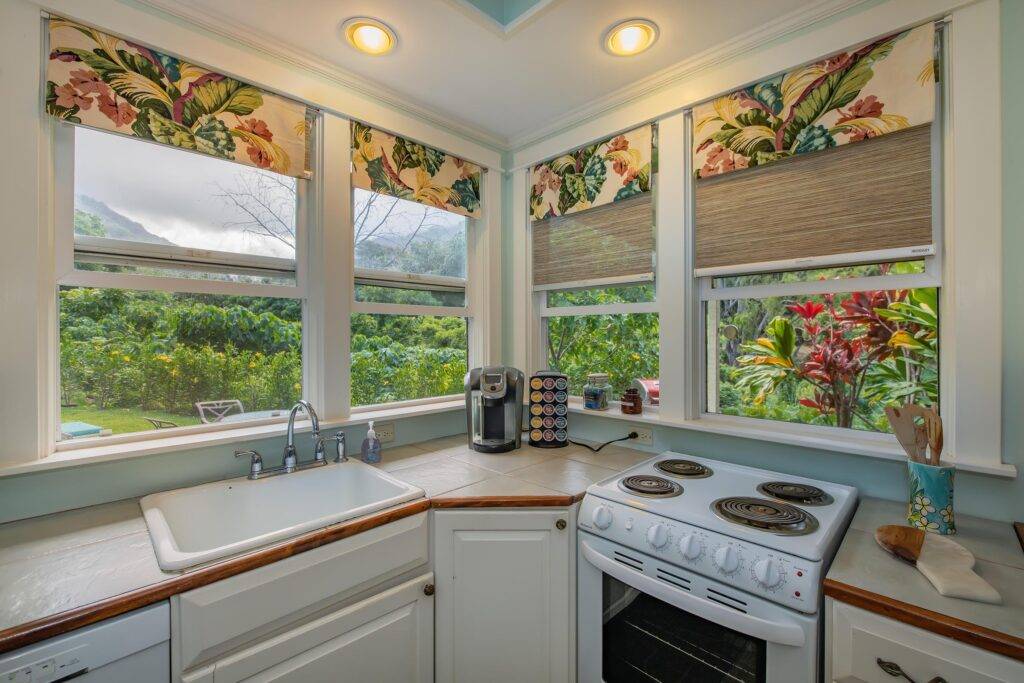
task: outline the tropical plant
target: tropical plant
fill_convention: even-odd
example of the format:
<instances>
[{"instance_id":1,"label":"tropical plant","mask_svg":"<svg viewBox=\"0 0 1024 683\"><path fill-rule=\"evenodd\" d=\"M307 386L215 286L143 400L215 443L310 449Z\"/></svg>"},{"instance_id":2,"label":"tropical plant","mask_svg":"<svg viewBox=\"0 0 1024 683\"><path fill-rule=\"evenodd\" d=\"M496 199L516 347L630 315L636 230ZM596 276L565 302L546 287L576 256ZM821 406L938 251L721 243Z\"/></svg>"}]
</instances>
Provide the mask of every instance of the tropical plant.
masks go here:
<instances>
[{"instance_id":1,"label":"tropical plant","mask_svg":"<svg viewBox=\"0 0 1024 683\"><path fill-rule=\"evenodd\" d=\"M834 296L829 294L785 307L801 323L798 329L790 317L778 315L766 325L762 338L740 345L743 352L732 371L736 388L759 405L780 388L796 389L799 403L839 427L853 428L856 422L870 430L885 429L877 414L883 406L912 400L929 406L937 401L937 297L935 288L908 290L854 292L837 304Z\"/></svg>"}]
</instances>

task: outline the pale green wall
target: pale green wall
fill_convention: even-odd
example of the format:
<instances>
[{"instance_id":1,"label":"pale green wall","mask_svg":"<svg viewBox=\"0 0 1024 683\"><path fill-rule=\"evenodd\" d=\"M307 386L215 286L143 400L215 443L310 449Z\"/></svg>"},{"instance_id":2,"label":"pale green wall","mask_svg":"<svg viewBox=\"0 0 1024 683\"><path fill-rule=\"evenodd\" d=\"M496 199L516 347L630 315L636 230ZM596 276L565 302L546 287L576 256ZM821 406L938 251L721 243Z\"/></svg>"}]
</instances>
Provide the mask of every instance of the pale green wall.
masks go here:
<instances>
[{"instance_id":1,"label":"pale green wall","mask_svg":"<svg viewBox=\"0 0 1024 683\"><path fill-rule=\"evenodd\" d=\"M1020 296L1024 291L1024 270L1017 265L1024 257L1024 142L1016 123L1024 119L1024 51L1024 0L1004 0L1002 4L1002 53L1004 214L1003 375L1003 461L1015 464L1024 474L1024 318L1021 314ZM899 500L905 497L906 477L905 464L865 457L666 427L655 429L655 450L667 449L853 485L865 495ZM1004 520L1024 520L1024 477L1010 480L968 473L957 473L956 509L960 512ZM570 429L575 436L602 441L622 436L629 432L628 423L589 415L572 415ZM517 238L508 219L504 244L508 250ZM514 332L507 325L504 335L507 341Z\"/></svg>"}]
</instances>

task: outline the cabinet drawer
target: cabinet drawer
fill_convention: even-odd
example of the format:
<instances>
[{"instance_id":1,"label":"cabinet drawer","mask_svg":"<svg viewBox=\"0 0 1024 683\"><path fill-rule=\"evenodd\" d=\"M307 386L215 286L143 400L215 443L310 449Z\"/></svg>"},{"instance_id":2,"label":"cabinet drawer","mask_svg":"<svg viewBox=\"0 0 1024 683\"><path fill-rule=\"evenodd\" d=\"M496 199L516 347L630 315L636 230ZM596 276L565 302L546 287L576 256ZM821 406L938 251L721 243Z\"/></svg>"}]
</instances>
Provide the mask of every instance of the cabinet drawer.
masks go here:
<instances>
[{"instance_id":1,"label":"cabinet drawer","mask_svg":"<svg viewBox=\"0 0 1024 683\"><path fill-rule=\"evenodd\" d=\"M914 681L926 682L938 676L950 683L1018 683L1024 680L1024 663L959 642L828 598L827 609L830 643L830 659L828 669L831 681L873 683L893 683L894 677L881 669L878 659L897 665Z\"/></svg>"},{"instance_id":2,"label":"cabinet drawer","mask_svg":"<svg viewBox=\"0 0 1024 683\"><path fill-rule=\"evenodd\" d=\"M177 671L183 671L243 645L259 635L284 626L302 615L329 605L428 562L429 526L427 513L421 513L185 593L172 600L172 621L176 644Z\"/></svg>"},{"instance_id":3,"label":"cabinet drawer","mask_svg":"<svg viewBox=\"0 0 1024 683\"><path fill-rule=\"evenodd\" d=\"M324 616L230 656L214 665L213 683L238 683L242 681L259 681L265 683L298 683L335 680L416 683L427 683L433 679L433 600L423 588L433 583L433 574L426 574L356 604Z\"/></svg>"}]
</instances>

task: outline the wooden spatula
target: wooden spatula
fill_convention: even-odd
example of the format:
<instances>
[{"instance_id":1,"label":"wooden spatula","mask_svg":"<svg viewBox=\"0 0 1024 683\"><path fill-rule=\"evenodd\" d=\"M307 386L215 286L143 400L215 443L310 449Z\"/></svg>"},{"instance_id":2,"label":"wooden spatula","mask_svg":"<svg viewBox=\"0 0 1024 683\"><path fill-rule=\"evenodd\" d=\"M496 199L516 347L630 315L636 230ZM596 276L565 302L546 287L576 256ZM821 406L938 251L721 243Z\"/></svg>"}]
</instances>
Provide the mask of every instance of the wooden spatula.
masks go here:
<instances>
[{"instance_id":1,"label":"wooden spatula","mask_svg":"<svg viewBox=\"0 0 1024 683\"><path fill-rule=\"evenodd\" d=\"M898 558L915 566L932 584L941 595L996 604L1001 603L1001 595L973 570L975 558L967 549L950 539L905 525L884 525L875 530L875 541L885 550Z\"/></svg>"},{"instance_id":2,"label":"wooden spatula","mask_svg":"<svg viewBox=\"0 0 1024 683\"><path fill-rule=\"evenodd\" d=\"M906 409L908 405L901 408L891 407L885 407L885 412L895 435L898 441L904 449L911 461L919 461L919 452L917 440L917 428L912 413Z\"/></svg>"}]
</instances>

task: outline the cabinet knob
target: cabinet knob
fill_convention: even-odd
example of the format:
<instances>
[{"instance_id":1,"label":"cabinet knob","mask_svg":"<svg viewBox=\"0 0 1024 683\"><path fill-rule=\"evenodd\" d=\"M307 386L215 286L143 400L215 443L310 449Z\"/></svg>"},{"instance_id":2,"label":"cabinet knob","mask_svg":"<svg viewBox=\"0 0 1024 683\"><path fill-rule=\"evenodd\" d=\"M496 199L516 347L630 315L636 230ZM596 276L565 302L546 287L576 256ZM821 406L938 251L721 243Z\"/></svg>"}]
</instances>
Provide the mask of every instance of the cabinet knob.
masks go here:
<instances>
[{"instance_id":1,"label":"cabinet knob","mask_svg":"<svg viewBox=\"0 0 1024 683\"><path fill-rule=\"evenodd\" d=\"M565 520L564 519L560 519L556 521L555 525L558 530L563 530L566 528L567 524Z\"/></svg>"},{"instance_id":2,"label":"cabinet knob","mask_svg":"<svg viewBox=\"0 0 1024 683\"><path fill-rule=\"evenodd\" d=\"M424 585L423 592L426 596L430 596L434 595L435 591L435 585L430 583Z\"/></svg>"}]
</instances>

